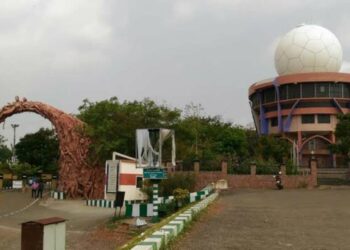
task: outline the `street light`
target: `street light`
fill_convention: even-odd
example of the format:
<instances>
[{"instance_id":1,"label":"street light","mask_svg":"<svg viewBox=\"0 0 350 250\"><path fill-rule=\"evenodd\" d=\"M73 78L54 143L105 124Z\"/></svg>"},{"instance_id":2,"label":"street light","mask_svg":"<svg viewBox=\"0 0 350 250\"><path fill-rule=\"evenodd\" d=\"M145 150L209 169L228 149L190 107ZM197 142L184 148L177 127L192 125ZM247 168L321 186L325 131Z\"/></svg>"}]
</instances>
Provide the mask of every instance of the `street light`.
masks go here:
<instances>
[{"instance_id":1,"label":"street light","mask_svg":"<svg viewBox=\"0 0 350 250\"><path fill-rule=\"evenodd\" d=\"M19 124L11 124L12 129L13 127L14 133L13 141L12 154L12 162L15 163L16 159L15 153L16 137L16 128L20 127L19 126Z\"/></svg>"}]
</instances>

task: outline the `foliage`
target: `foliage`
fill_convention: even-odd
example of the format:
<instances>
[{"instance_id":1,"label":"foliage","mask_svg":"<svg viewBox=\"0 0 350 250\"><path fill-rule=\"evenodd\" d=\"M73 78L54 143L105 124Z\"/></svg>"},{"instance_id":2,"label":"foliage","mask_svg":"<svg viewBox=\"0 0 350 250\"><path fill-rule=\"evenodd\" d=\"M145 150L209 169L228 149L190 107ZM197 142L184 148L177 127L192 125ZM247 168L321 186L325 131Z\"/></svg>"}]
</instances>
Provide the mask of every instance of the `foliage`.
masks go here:
<instances>
[{"instance_id":1,"label":"foliage","mask_svg":"<svg viewBox=\"0 0 350 250\"><path fill-rule=\"evenodd\" d=\"M159 217L163 218L168 216L172 214L177 211L177 208L176 203L174 200L168 203L163 203L159 204L158 209L158 213Z\"/></svg>"},{"instance_id":2,"label":"foliage","mask_svg":"<svg viewBox=\"0 0 350 250\"><path fill-rule=\"evenodd\" d=\"M91 102L85 99L79 109L80 113L78 117L88 124L84 132L91 138L93 142L90 149L91 157L93 160L101 163L110 158L113 151L117 151L127 155L135 156L135 130L139 128L154 128L163 127L172 128L180 117L180 110L168 108L164 105L158 105L153 101L149 99L145 99L141 102L137 101L130 102L126 101L122 103L115 97L110 99L98 102Z\"/></svg>"},{"instance_id":3,"label":"foliage","mask_svg":"<svg viewBox=\"0 0 350 250\"><path fill-rule=\"evenodd\" d=\"M37 133L27 134L16 144L15 148L17 157L21 164L19 164L19 168L26 172L25 167L31 168L30 172L41 170L47 173L53 173L57 172L57 163L59 155L58 142L57 136L53 130L41 128Z\"/></svg>"},{"instance_id":4,"label":"foliage","mask_svg":"<svg viewBox=\"0 0 350 250\"><path fill-rule=\"evenodd\" d=\"M335 134L337 141L335 145L331 145L330 148L334 153L338 153L341 154L346 157L347 161L349 161L350 159L350 114L347 114L343 115L339 115L338 118L338 122L336 127Z\"/></svg>"},{"instance_id":5,"label":"foliage","mask_svg":"<svg viewBox=\"0 0 350 250\"><path fill-rule=\"evenodd\" d=\"M195 187L195 178L194 174L189 173L183 174L185 173L175 173L175 174L168 176L168 178L161 181L160 186L160 195L164 197L170 196L173 195L174 190L179 188L189 190L187 191L193 192Z\"/></svg>"},{"instance_id":6,"label":"foliage","mask_svg":"<svg viewBox=\"0 0 350 250\"><path fill-rule=\"evenodd\" d=\"M189 190L187 191L193 192L195 187L195 178L194 174L190 173L173 173L175 174L168 175L168 178L163 180L159 183L159 196L162 197L167 197L173 195L174 190L179 188ZM141 190L148 196L149 200L151 200L153 192L152 186L150 181L149 180L145 180L143 184L143 188Z\"/></svg>"},{"instance_id":7,"label":"foliage","mask_svg":"<svg viewBox=\"0 0 350 250\"><path fill-rule=\"evenodd\" d=\"M273 159L268 159L270 160L257 160L256 163L256 174L259 175L272 175L278 173L278 172L280 168L280 164L276 163Z\"/></svg>"},{"instance_id":8,"label":"foliage","mask_svg":"<svg viewBox=\"0 0 350 250\"><path fill-rule=\"evenodd\" d=\"M280 163L282 163L285 159L289 157L291 146L289 142L274 136L269 135L271 136L261 136L259 139L257 147L257 153L260 160L264 160L268 162L270 161L274 161Z\"/></svg>"},{"instance_id":9,"label":"foliage","mask_svg":"<svg viewBox=\"0 0 350 250\"><path fill-rule=\"evenodd\" d=\"M189 201L189 196L190 194L188 190L186 189L178 188L173 191L174 198L177 203L178 206L181 207L188 203Z\"/></svg>"},{"instance_id":10,"label":"foliage","mask_svg":"<svg viewBox=\"0 0 350 250\"><path fill-rule=\"evenodd\" d=\"M0 163L5 164L11 159L12 153L10 149L5 145L6 139L5 140L4 136L0 135Z\"/></svg>"},{"instance_id":11,"label":"foliage","mask_svg":"<svg viewBox=\"0 0 350 250\"><path fill-rule=\"evenodd\" d=\"M92 139L90 155L92 161L102 163L111 157L112 152L116 151L131 156L135 155L135 130L139 128L153 128L162 127L174 129L176 134L176 151L177 159L181 160L184 166L191 165L194 160L200 160L202 170L214 171L220 168L219 162L224 159L235 165L241 165L254 160L259 161L261 166L268 166L279 164L289 159L291 145L288 141L272 136L264 136L258 137L255 130L235 125L230 122L224 122L220 117L205 115L203 107L199 104L191 104L186 106L184 111L169 107L164 104L160 105L149 99L145 99L141 101L127 101L121 102L114 97L107 100L96 102L85 100L79 108L80 114L77 116L87 124L83 132ZM164 150L163 155L163 161L170 160L170 150ZM231 171L241 171L245 172L247 167L242 167ZM170 141L164 145L164 149L170 148ZM165 193L170 194L167 189Z\"/></svg>"},{"instance_id":12,"label":"foliage","mask_svg":"<svg viewBox=\"0 0 350 250\"><path fill-rule=\"evenodd\" d=\"M28 163L22 163L20 162L16 164L11 166L11 171L12 173L17 175L20 176L24 175L31 176L37 175L40 169L40 167L32 165L31 165Z\"/></svg>"}]
</instances>

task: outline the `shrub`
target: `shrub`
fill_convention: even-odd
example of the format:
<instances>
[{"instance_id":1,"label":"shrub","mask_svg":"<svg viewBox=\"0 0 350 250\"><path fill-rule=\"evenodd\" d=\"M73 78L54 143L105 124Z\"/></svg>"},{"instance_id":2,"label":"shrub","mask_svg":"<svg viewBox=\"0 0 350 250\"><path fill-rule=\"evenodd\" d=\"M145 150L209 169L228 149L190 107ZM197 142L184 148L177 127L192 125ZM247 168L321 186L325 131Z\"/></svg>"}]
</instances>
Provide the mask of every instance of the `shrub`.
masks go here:
<instances>
[{"instance_id":1,"label":"shrub","mask_svg":"<svg viewBox=\"0 0 350 250\"><path fill-rule=\"evenodd\" d=\"M185 189L191 192L193 192L195 187L195 177L193 173L176 173L171 175L170 176L169 174L167 179L162 180L159 185L159 196L162 197L167 197L173 195L174 190L178 188ZM142 190L148 197L151 202L152 198L152 185L150 180L145 180L144 183Z\"/></svg>"},{"instance_id":2,"label":"shrub","mask_svg":"<svg viewBox=\"0 0 350 250\"><path fill-rule=\"evenodd\" d=\"M180 208L181 207L188 203L189 203L189 191L186 189L185 189L178 188L173 191L174 198L178 207Z\"/></svg>"},{"instance_id":3,"label":"shrub","mask_svg":"<svg viewBox=\"0 0 350 250\"><path fill-rule=\"evenodd\" d=\"M159 217L163 218L168 216L176 212L176 204L175 200L173 200L169 203L162 203L158 205L158 213Z\"/></svg>"}]
</instances>

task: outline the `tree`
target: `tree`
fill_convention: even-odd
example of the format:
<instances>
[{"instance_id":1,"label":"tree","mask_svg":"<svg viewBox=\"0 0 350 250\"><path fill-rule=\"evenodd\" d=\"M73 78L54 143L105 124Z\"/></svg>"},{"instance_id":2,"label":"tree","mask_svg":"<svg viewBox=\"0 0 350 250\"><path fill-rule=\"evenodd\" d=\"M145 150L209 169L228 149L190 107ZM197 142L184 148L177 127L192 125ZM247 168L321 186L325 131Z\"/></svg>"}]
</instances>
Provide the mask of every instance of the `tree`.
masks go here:
<instances>
[{"instance_id":1,"label":"tree","mask_svg":"<svg viewBox=\"0 0 350 250\"><path fill-rule=\"evenodd\" d=\"M59 156L58 140L54 130L41 128L38 132L30 134L25 135L15 146L16 154L20 163L25 163L30 164L28 166L32 166L37 167L44 172L51 173L55 173L57 170L57 164Z\"/></svg>"},{"instance_id":2,"label":"tree","mask_svg":"<svg viewBox=\"0 0 350 250\"><path fill-rule=\"evenodd\" d=\"M121 153L133 156L135 155L135 131L139 128L173 128L178 121L181 113L179 109L173 109L169 108L164 105L158 105L153 101L149 99L145 99L142 101L134 101L132 102L126 101L122 103L115 97L113 97L108 100L104 100L99 102L91 102L85 99L79 108L80 114L77 116L87 124L84 132L90 137L92 141L90 151L91 160L103 164L106 160L110 158L113 151L117 151Z\"/></svg>"},{"instance_id":3,"label":"tree","mask_svg":"<svg viewBox=\"0 0 350 250\"><path fill-rule=\"evenodd\" d=\"M6 139L5 140L4 136L0 135L0 163L4 164L8 162L10 159L12 155L12 153L10 149L5 145Z\"/></svg>"},{"instance_id":4,"label":"tree","mask_svg":"<svg viewBox=\"0 0 350 250\"><path fill-rule=\"evenodd\" d=\"M334 153L338 153L342 154L349 162L350 156L350 114L347 114L343 115L339 115L338 118L338 122L336 127L335 134L337 141L335 145L331 145L331 149Z\"/></svg>"}]
</instances>

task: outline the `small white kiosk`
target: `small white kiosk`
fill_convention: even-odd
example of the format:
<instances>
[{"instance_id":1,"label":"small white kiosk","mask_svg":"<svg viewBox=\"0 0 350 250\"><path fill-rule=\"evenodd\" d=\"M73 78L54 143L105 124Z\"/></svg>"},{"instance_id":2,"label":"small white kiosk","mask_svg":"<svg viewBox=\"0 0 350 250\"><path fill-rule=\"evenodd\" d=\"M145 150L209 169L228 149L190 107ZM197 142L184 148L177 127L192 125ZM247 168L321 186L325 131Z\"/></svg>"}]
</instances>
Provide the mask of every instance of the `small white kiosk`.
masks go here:
<instances>
[{"instance_id":1,"label":"small white kiosk","mask_svg":"<svg viewBox=\"0 0 350 250\"><path fill-rule=\"evenodd\" d=\"M146 200L147 196L141 191L143 180L143 170L139 168L136 168L136 159L119 153L117 152L113 152L112 160L107 160L105 167L105 199L108 200L115 200L116 195L116 191L121 191L125 193L124 201L142 200Z\"/></svg>"}]
</instances>

